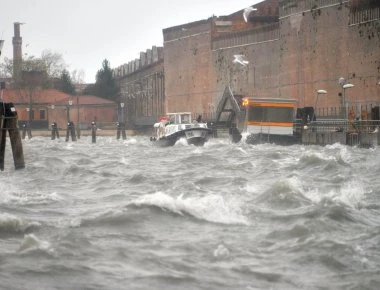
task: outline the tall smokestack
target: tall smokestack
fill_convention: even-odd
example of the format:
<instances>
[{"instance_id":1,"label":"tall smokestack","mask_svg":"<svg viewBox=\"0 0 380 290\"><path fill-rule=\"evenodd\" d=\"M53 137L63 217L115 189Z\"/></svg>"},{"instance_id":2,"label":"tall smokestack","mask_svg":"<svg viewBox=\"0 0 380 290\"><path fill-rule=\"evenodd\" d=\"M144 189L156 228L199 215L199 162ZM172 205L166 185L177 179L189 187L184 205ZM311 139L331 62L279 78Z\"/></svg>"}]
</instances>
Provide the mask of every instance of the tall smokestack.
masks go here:
<instances>
[{"instance_id":1,"label":"tall smokestack","mask_svg":"<svg viewBox=\"0 0 380 290\"><path fill-rule=\"evenodd\" d=\"M19 82L21 77L22 63L22 39L20 35L20 26L24 23L16 22L14 24L14 35L12 43L13 43L13 79L15 82Z\"/></svg>"},{"instance_id":2,"label":"tall smokestack","mask_svg":"<svg viewBox=\"0 0 380 290\"><path fill-rule=\"evenodd\" d=\"M0 56L1 56L3 44L4 44L4 40L0 40Z\"/></svg>"}]
</instances>

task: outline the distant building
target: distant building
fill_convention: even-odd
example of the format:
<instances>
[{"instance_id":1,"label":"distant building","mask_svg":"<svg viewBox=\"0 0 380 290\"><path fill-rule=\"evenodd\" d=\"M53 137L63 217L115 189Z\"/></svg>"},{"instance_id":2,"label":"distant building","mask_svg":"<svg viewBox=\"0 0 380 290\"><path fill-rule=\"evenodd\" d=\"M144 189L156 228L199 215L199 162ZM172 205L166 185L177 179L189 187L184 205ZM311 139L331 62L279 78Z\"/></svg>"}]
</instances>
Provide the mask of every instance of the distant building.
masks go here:
<instances>
[{"instance_id":1,"label":"distant building","mask_svg":"<svg viewBox=\"0 0 380 290\"><path fill-rule=\"evenodd\" d=\"M344 106L348 106L359 112L362 106L372 106L380 103L380 36L379 32L380 20L380 1L370 0L265 0L253 6L258 9L250 13L245 21L243 17L243 9L226 16L216 17L163 29L164 46L163 51L164 107L162 112L191 111L196 116L200 114L206 119L212 119L226 86L230 86L234 94L241 96L271 98L296 98L298 107L316 106L318 89L328 91L318 99L318 113L332 114ZM233 62L234 55L243 55L248 62L247 66ZM145 75L135 73L132 80L136 84L144 83ZM128 114L136 117L142 112L140 108L131 106ZM148 116L155 117L148 111L142 111Z\"/></svg>"},{"instance_id":2,"label":"distant building","mask_svg":"<svg viewBox=\"0 0 380 290\"><path fill-rule=\"evenodd\" d=\"M32 128L47 129L54 120L60 128L66 128L68 119L74 122L76 126L79 124L82 129L90 128L92 121L96 121L99 128L112 126L116 129L117 113L117 106L114 102L93 96L72 96L53 89L37 89L32 90L18 89L4 89L3 94L4 102L12 102L17 110L19 122L24 123L30 121Z\"/></svg>"},{"instance_id":3,"label":"distant building","mask_svg":"<svg viewBox=\"0 0 380 290\"><path fill-rule=\"evenodd\" d=\"M163 58L163 48L154 46L152 48L140 53L140 58L136 59L118 67L113 70L114 77L116 78L120 89L120 101L125 107L119 106L119 121L125 121L128 129L143 130L150 130L152 125L166 112L164 67Z\"/></svg>"}]
</instances>

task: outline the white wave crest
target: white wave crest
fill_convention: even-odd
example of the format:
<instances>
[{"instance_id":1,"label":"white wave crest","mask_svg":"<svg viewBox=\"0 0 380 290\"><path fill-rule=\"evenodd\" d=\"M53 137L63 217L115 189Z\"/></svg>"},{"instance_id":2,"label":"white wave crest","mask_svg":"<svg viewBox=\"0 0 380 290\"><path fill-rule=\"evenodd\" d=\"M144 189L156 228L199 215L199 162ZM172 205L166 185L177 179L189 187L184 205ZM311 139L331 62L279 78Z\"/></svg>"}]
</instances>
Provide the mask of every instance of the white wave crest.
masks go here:
<instances>
[{"instance_id":1,"label":"white wave crest","mask_svg":"<svg viewBox=\"0 0 380 290\"><path fill-rule=\"evenodd\" d=\"M16 216L10 214L4 213L0 213L0 233L12 234L16 233L24 233L24 232L32 227L39 226L39 224L37 223L25 223L23 220Z\"/></svg>"},{"instance_id":2,"label":"white wave crest","mask_svg":"<svg viewBox=\"0 0 380 290\"><path fill-rule=\"evenodd\" d=\"M241 209L232 202L226 203L223 197L218 195L210 194L206 196L183 198L183 195L176 198L174 198L162 192L156 192L158 193L143 196L131 203L137 206L156 206L168 211L182 215L186 213L199 219L211 222L225 224L241 224L248 225L248 222L245 216L241 213Z\"/></svg>"},{"instance_id":3,"label":"white wave crest","mask_svg":"<svg viewBox=\"0 0 380 290\"><path fill-rule=\"evenodd\" d=\"M353 208L357 208L361 206L365 198L365 192L364 185L358 180L356 181L351 181L347 183L342 186L339 192L333 192L335 191L330 192L330 196L332 200L337 201Z\"/></svg>"},{"instance_id":4,"label":"white wave crest","mask_svg":"<svg viewBox=\"0 0 380 290\"><path fill-rule=\"evenodd\" d=\"M189 146L186 139L184 138L179 138L181 139L177 140L174 146Z\"/></svg>"},{"instance_id":5,"label":"white wave crest","mask_svg":"<svg viewBox=\"0 0 380 290\"><path fill-rule=\"evenodd\" d=\"M22 191L13 190L5 192L3 200L1 203L6 204L29 205L38 205L49 204L53 202L61 201L63 198L56 192L28 192L24 190Z\"/></svg>"},{"instance_id":6,"label":"white wave crest","mask_svg":"<svg viewBox=\"0 0 380 290\"><path fill-rule=\"evenodd\" d=\"M125 140L127 141L124 141L124 144L128 145L132 145L133 143L133 145L137 144L137 142L136 138L134 138L130 137Z\"/></svg>"},{"instance_id":7,"label":"white wave crest","mask_svg":"<svg viewBox=\"0 0 380 290\"><path fill-rule=\"evenodd\" d=\"M230 256L230 252L228 248L222 244L219 244L217 248L215 249L213 253L214 257L219 258L228 258Z\"/></svg>"},{"instance_id":8,"label":"white wave crest","mask_svg":"<svg viewBox=\"0 0 380 290\"><path fill-rule=\"evenodd\" d=\"M69 222L69 226L72 227L77 227L90 225L105 224L112 224L114 225L119 223L123 223L127 222L128 218L126 213L124 210L118 209L107 209L104 211L97 212L93 214L86 214L86 217L78 217L70 220Z\"/></svg>"},{"instance_id":9,"label":"white wave crest","mask_svg":"<svg viewBox=\"0 0 380 290\"><path fill-rule=\"evenodd\" d=\"M365 187L361 181L357 180L355 181L350 181L344 184L339 188L330 190L324 194L317 189L311 190L306 193L307 197L315 203L322 203L326 201L330 201L337 204L343 204L346 206L353 208L359 208L365 203L366 191Z\"/></svg>"},{"instance_id":10,"label":"white wave crest","mask_svg":"<svg viewBox=\"0 0 380 290\"><path fill-rule=\"evenodd\" d=\"M12 215L5 213L4 214L0 214L0 232L14 233L23 232L25 227L23 221L19 218L13 215Z\"/></svg>"},{"instance_id":11,"label":"white wave crest","mask_svg":"<svg viewBox=\"0 0 380 290\"><path fill-rule=\"evenodd\" d=\"M52 251L50 243L46 241L43 241L39 239L33 234L26 234L18 249L18 253L25 253L32 252L38 250L48 253L52 253Z\"/></svg>"}]
</instances>

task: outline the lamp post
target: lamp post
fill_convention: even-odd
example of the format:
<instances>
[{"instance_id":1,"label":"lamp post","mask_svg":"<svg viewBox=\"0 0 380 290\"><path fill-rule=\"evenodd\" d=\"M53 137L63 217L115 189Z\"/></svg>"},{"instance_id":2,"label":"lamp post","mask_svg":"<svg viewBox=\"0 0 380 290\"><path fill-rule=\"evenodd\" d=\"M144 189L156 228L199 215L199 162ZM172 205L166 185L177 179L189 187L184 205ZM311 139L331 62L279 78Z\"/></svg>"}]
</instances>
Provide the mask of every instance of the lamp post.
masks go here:
<instances>
[{"instance_id":1,"label":"lamp post","mask_svg":"<svg viewBox=\"0 0 380 290\"><path fill-rule=\"evenodd\" d=\"M55 106L53 103L50 107L52 111L51 113L51 117L53 120L54 122L54 112ZM48 120L49 122L51 121L49 120Z\"/></svg>"},{"instance_id":2,"label":"lamp post","mask_svg":"<svg viewBox=\"0 0 380 290\"><path fill-rule=\"evenodd\" d=\"M121 118L120 116L118 125L117 134L117 139L119 139L121 134L124 141L126 138L125 128L124 115L124 105L126 105L122 102L121 104L120 102L121 114Z\"/></svg>"},{"instance_id":3,"label":"lamp post","mask_svg":"<svg viewBox=\"0 0 380 290\"><path fill-rule=\"evenodd\" d=\"M70 121L70 108L72 104L73 103L71 99L68 101L67 110L67 123L71 122Z\"/></svg>"},{"instance_id":4,"label":"lamp post","mask_svg":"<svg viewBox=\"0 0 380 290\"><path fill-rule=\"evenodd\" d=\"M315 103L314 108L313 115L311 119L311 121L313 121L316 114L318 99L320 94L327 94L327 91L322 89L318 90L317 89L317 94Z\"/></svg>"},{"instance_id":5,"label":"lamp post","mask_svg":"<svg viewBox=\"0 0 380 290\"><path fill-rule=\"evenodd\" d=\"M79 97L78 92L76 96L77 100L77 138L80 139L80 118L79 103Z\"/></svg>"},{"instance_id":6,"label":"lamp post","mask_svg":"<svg viewBox=\"0 0 380 290\"><path fill-rule=\"evenodd\" d=\"M30 107L27 107L26 109L28 117L28 119L25 125L28 127L30 124L31 117L31 113L29 112L31 112Z\"/></svg>"},{"instance_id":7,"label":"lamp post","mask_svg":"<svg viewBox=\"0 0 380 290\"><path fill-rule=\"evenodd\" d=\"M25 125L25 122L23 126L22 139L25 139L26 133L28 134L28 138L31 139L32 137L30 126L31 126L32 115L31 104L28 105L30 106L26 108L26 109L28 116L28 120Z\"/></svg>"},{"instance_id":8,"label":"lamp post","mask_svg":"<svg viewBox=\"0 0 380 290\"><path fill-rule=\"evenodd\" d=\"M121 104L120 102L121 112L121 122L124 123L124 108L125 104L123 101Z\"/></svg>"},{"instance_id":9,"label":"lamp post","mask_svg":"<svg viewBox=\"0 0 380 290\"><path fill-rule=\"evenodd\" d=\"M345 117L347 120L348 116L348 103L346 99L346 89L348 89L354 87L354 85L349 83L347 83L342 86L343 90L343 101L345 113Z\"/></svg>"},{"instance_id":10,"label":"lamp post","mask_svg":"<svg viewBox=\"0 0 380 290\"><path fill-rule=\"evenodd\" d=\"M28 128L30 127L32 119L32 115L31 104L28 105L30 106L26 108L27 113L28 115L28 119L27 124L26 122Z\"/></svg>"}]
</instances>

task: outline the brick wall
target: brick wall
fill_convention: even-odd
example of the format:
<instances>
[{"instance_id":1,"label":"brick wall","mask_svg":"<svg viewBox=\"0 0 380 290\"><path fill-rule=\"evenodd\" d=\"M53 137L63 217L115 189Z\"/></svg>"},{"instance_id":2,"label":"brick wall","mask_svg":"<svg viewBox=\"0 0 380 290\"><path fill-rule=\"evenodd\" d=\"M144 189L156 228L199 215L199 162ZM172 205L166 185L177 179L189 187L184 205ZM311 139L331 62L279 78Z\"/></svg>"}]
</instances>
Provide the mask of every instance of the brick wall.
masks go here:
<instances>
[{"instance_id":1,"label":"brick wall","mask_svg":"<svg viewBox=\"0 0 380 290\"><path fill-rule=\"evenodd\" d=\"M365 24L352 25L349 20L355 16L350 11L349 1L327 0L321 0L315 1L306 0L297 2L297 6L283 10L284 14L280 19L280 97L293 97L299 100L299 106L309 106L315 104L316 92L319 88L327 90L328 94L318 100L318 107L340 106L342 102L342 87L338 84L338 80L341 76L348 82L356 86L345 92L351 102L356 101L369 102L378 100L376 81L380 78L379 69L380 52L379 29L379 20L371 21ZM282 1L283 5L295 2L290 0Z\"/></svg>"},{"instance_id":2,"label":"brick wall","mask_svg":"<svg viewBox=\"0 0 380 290\"><path fill-rule=\"evenodd\" d=\"M251 15L247 24L243 19L241 10L227 16L212 18L169 28L163 30L164 44L163 52L164 60L165 94L164 112L190 111L196 114L211 115L216 108L226 86L230 85L235 94L249 96L291 98L298 99L298 107L315 106L317 89L327 90L327 94L319 97L317 107L338 107L342 105L343 88L337 81L341 78L355 86L346 91L347 100L351 102L373 103L380 102L379 90L380 72L380 8L376 3L365 0L267 0L255 5L259 10ZM244 54L249 62L247 66L236 65L232 62L234 54ZM360 3L371 3L361 10Z\"/></svg>"},{"instance_id":3,"label":"brick wall","mask_svg":"<svg viewBox=\"0 0 380 290\"><path fill-rule=\"evenodd\" d=\"M200 114L207 115L210 101L214 100L216 79L211 56L211 19L209 19L163 30L164 39L164 51L165 83L166 105L166 112L170 112L189 111L195 114Z\"/></svg>"}]
</instances>

